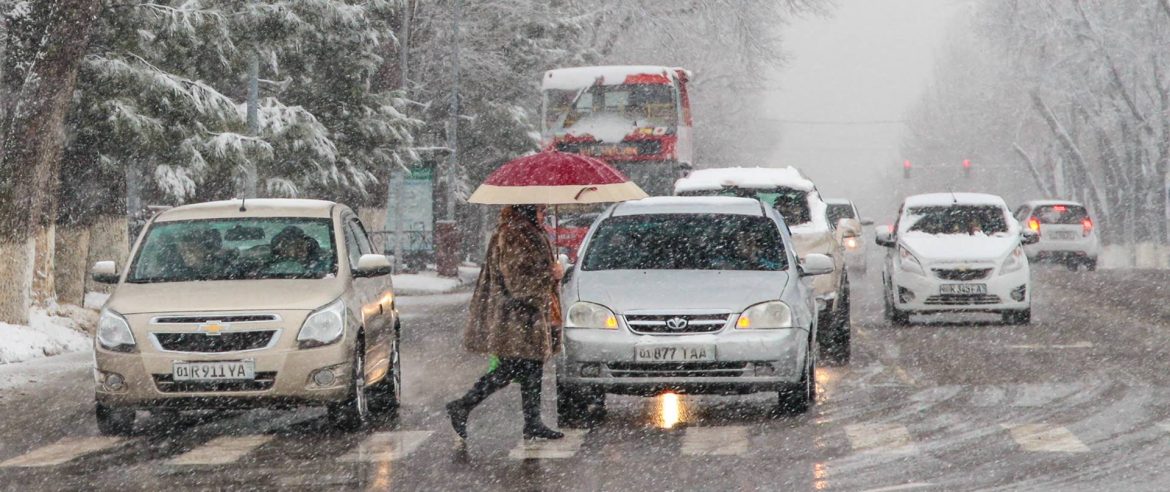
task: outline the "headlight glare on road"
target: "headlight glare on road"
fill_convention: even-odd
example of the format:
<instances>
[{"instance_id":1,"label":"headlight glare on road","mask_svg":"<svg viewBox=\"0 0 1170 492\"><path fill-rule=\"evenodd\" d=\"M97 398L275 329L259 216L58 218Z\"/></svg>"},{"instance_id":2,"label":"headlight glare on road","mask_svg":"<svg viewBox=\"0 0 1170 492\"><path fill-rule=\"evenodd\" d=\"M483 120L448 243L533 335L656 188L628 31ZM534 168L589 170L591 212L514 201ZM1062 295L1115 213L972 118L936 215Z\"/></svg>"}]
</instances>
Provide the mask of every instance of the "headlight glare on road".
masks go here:
<instances>
[{"instance_id":1,"label":"headlight glare on road","mask_svg":"<svg viewBox=\"0 0 1170 492\"><path fill-rule=\"evenodd\" d=\"M914 273L920 275L925 276L925 271L921 263L909 250L904 247L899 247L901 269L909 273Z\"/></svg>"},{"instance_id":2,"label":"headlight glare on road","mask_svg":"<svg viewBox=\"0 0 1170 492\"><path fill-rule=\"evenodd\" d=\"M1016 247L1008 256L1003 263L1000 270L1000 274L1009 274L1021 270L1025 263L1024 253L1022 247Z\"/></svg>"},{"instance_id":3,"label":"headlight glare on road","mask_svg":"<svg viewBox=\"0 0 1170 492\"><path fill-rule=\"evenodd\" d=\"M346 315L344 303L340 299L313 312L307 317L302 326L297 338L300 348L312 348L331 344L340 340L344 332Z\"/></svg>"},{"instance_id":4,"label":"headlight glare on road","mask_svg":"<svg viewBox=\"0 0 1170 492\"><path fill-rule=\"evenodd\" d=\"M587 302L577 302L569 308L565 326L567 328L586 328L617 329L618 324L616 315L609 309L601 305Z\"/></svg>"},{"instance_id":5,"label":"headlight glare on road","mask_svg":"<svg viewBox=\"0 0 1170 492\"><path fill-rule=\"evenodd\" d=\"M136 342L126 319L119 314L109 309L104 309L101 314L96 332L96 338L100 346L108 350L119 352L132 352L136 346Z\"/></svg>"},{"instance_id":6,"label":"headlight glare on road","mask_svg":"<svg viewBox=\"0 0 1170 492\"><path fill-rule=\"evenodd\" d=\"M770 329L789 328L793 327L790 307L786 303L779 301L771 301L751 306L739 316L735 326L740 329Z\"/></svg>"}]
</instances>

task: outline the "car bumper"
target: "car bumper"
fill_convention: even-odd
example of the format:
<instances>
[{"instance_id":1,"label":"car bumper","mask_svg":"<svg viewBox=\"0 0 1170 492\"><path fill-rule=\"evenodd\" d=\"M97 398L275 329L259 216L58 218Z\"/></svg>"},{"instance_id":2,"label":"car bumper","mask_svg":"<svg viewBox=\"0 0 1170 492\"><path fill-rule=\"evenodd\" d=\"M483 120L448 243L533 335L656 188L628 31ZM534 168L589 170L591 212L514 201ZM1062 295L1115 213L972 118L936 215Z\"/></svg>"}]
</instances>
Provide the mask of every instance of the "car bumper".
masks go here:
<instances>
[{"instance_id":1,"label":"car bumper","mask_svg":"<svg viewBox=\"0 0 1170 492\"><path fill-rule=\"evenodd\" d=\"M1031 289L1029 268L1025 267L1021 270L1004 275L993 272L989 278L965 282L941 280L935 277L926 277L906 272L901 272L893 278L893 296L896 307L901 311L920 313L943 312L997 312L1027 309L1031 304ZM942 284L987 284L987 294L980 296L941 296L941 288Z\"/></svg>"},{"instance_id":2,"label":"car bumper","mask_svg":"<svg viewBox=\"0 0 1170 492\"><path fill-rule=\"evenodd\" d=\"M99 348L95 350L95 395L98 402L110 406L139 408L154 408L158 407L191 409L220 408L283 407L324 404L345 399L352 378L351 351L344 342L328 346L304 350L292 349L269 349L245 352L210 354L175 353L170 352L118 353ZM172 363L178 361L233 361L237 360L254 360L256 380L216 383L185 383L172 381ZM326 386L317 386L312 380L313 373L328 367L334 375L334 381ZM110 374L119 374L125 383L119 388L110 387L106 381Z\"/></svg>"},{"instance_id":3,"label":"car bumper","mask_svg":"<svg viewBox=\"0 0 1170 492\"><path fill-rule=\"evenodd\" d=\"M736 330L731 327L714 334L664 335L640 335L622 329L615 330L571 329L564 331L564 350L558 359L557 372L559 381L563 384L587 386L608 392L647 395L669 390L685 393L746 393L774 390L800 381L808 352L807 331L799 329L759 330ZM715 347L715 360L703 362L638 362L635 355L636 349L655 346L684 347Z\"/></svg>"},{"instance_id":4,"label":"car bumper","mask_svg":"<svg viewBox=\"0 0 1170 492\"><path fill-rule=\"evenodd\" d=\"M1098 257L1100 250L1099 242L1094 240L1060 241L1046 240L1042 237L1039 243L1024 246L1024 251L1031 260L1046 260L1051 259L1062 260L1068 258L1081 258L1094 259Z\"/></svg>"}]
</instances>

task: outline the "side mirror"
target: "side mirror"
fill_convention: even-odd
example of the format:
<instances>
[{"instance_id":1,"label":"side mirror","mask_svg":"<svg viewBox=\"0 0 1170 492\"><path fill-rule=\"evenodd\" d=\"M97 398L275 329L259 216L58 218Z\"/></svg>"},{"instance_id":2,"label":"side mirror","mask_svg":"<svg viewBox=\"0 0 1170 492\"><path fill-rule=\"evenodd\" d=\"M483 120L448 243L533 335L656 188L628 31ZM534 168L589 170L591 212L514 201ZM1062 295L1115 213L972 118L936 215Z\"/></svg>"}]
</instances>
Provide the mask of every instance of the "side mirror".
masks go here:
<instances>
[{"instance_id":1,"label":"side mirror","mask_svg":"<svg viewBox=\"0 0 1170 492\"><path fill-rule=\"evenodd\" d=\"M116 284L119 280L119 274L115 261L96 261L91 270L91 278L96 282L106 284Z\"/></svg>"},{"instance_id":2,"label":"side mirror","mask_svg":"<svg viewBox=\"0 0 1170 492\"><path fill-rule=\"evenodd\" d=\"M849 219L843 218L844 219L839 219L836 225L838 229L842 231L842 238L854 238L860 236L861 231L854 225L853 219Z\"/></svg>"},{"instance_id":3,"label":"side mirror","mask_svg":"<svg viewBox=\"0 0 1170 492\"><path fill-rule=\"evenodd\" d=\"M1021 244L1026 245L1030 245L1038 243L1040 239L1040 235L1036 232L1031 230L1025 230L1021 232Z\"/></svg>"},{"instance_id":4,"label":"side mirror","mask_svg":"<svg viewBox=\"0 0 1170 492\"><path fill-rule=\"evenodd\" d=\"M834 261L828 256L820 254L808 254L800 263L799 269L801 276L809 276L824 275L832 273L835 269Z\"/></svg>"},{"instance_id":5,"label":"side mirror","mask_svg":"<svg viewBox=\"0 0 1170 492\"><path fill-rule=\"evenodd\" d=\"M363 254L359 259L353 270L353 276L357 278L372 277L388 275L393 273L393 264L387 256L378 254Z\"/></svg>"},{"instance_id":6,"label":"side mirror","mask_svg":"<svg viewBox=\"0 0 1170 492\"><path fill-rule=\"evenodd\" d=\"M880 246L890 248L894 247L896 244L896 240L893 233L887 232L882 232L875 235L875 242Z\"/></svg>"},{"instance_id":7,"label":"side mirror","mask_svg":"<svg viewBox=\"0 0 1170 492\"><path fill-rule=\"evenodd\" d=\"M859 223L863 226L870 226L874 225L874 220L869 218L862 218Z\"/></svg>"}]
</instances>

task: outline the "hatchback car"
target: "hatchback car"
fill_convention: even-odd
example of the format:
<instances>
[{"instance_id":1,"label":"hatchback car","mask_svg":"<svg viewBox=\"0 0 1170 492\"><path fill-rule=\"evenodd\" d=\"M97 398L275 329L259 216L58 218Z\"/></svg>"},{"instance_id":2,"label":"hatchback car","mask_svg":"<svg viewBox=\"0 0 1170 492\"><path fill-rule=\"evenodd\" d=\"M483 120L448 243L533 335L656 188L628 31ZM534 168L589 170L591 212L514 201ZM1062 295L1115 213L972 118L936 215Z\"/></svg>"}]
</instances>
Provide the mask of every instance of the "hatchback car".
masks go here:
<instances>
[{"instance_id":1,"label":"hatchback car","mask_svg":"<svg viewBox=\"0 0 1170 492\"><path fill-rule=\"evenodd\" d=\"M363 225L349 208L335 203L311 200L261 199L214 202L177 207L151 218L133 248L128 267L120 269L110 260L95 264L94 280L118 284L101 312L95 340L96 418L102 433L119 435L131 431L138 410L230 409L254 407L326 406L330 421L342 428L362 427L373 412L392 415L398 406L401 376L398 342L400 327L392 289L389 259L374 252Z\"/></svg>"},{"instance_id":2,"label":"hatchback car","mask_svg":"<svg viewBox=\"0 0 1170 492\"><path fill-rule=\"evenodd\" d=\"M883 281L886 318L898 326L908 324L910 314L952 312L1000 312L1006 324L1025 324L1031 321L1030 270L1023 246L1036 240L1035 234L1021 229L1001 198L994 195L971 193L939 193L907 197L901 207L893 233L877 233L876 243L889 249L884 264Z\"/></svg>"},{"instance_id":3,"label":"hatchback car","mask_svg":"<svg viewBox=\"0 0 1170 492\"><path fill-rule=\"evenodd\" d=\"M1076 202L1052 200L1029 201L1016 210L1015 218L1028 229L1038 234L1039 239L1037 243L1025 246L1025 252L1031 261L1049 261L1066 265L1071 270L1076 270L1082 266L1091 271L1096 269L1098 257L1101 248L1093 219L1083 205Z\"/></svg>"},{"instance_id":4,"label":"hatchback car","mask_svg":"<svg viewBox=\"0 0 1170 492\"><path fill-rule=\"evenodd\" d=\"M820 322L819 343L828 362L843 364L848 362L851 354L850 289L845 263L846 254L842 242L855 234L835 228L828 220L828 208L811 180L794 167L778 168L721 168L697 170L675 183L675 194L681 196L734 196L758 199L778 211L790 229L798 256L803 258L808 254L822 254L833 260L835 267L831 273L813 278L813 285L818 301Z\"/></svg>"},{"instance_id":5,"label":"hatchback car","mask_svg":"<svg viewBox=\"0 0 1170 492\"><path fill-rule=\"evenodd\" d=\"M567 275L563 297L565 317L564 348L557 363L558 413L562 426L595 417L604 409L606 393L650 395L665 391L731 394L776 391L783 407L803 412L814 399L816 356L816 302L807 277L831 273L833 261L821 254L810 254L800 263L781 215L754 199L714 197L695 198L659 197L617 204L606 211L586 236L580 263Z\"/></svg>"},{"instance_id":6,"label":"hatchback car","mask_svg":"<svg viewBox=\"0 0 1170 492\"><path fill-rule=\"evenodd\" d=\"M862 240L863 227L873 225L873 221L861 217L852 201L847 199L826 199L828 220L830 224L834 224L841 233L841 242L845 252L846 265L850 270L862 274L867 272L866 244Z\"/></svg>"}]
</instances>

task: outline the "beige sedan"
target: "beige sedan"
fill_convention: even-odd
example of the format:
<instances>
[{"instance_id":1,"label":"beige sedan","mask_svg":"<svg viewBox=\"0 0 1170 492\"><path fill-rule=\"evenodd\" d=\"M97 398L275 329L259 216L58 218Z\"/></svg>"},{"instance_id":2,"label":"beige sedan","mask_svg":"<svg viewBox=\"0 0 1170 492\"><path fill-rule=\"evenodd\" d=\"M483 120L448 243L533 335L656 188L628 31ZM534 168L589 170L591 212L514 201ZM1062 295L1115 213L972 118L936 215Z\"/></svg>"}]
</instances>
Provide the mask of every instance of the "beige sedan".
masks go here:
<instances>
[{"instance_id":1,"label":"beige sedan","mask_svg":"<svg viewBox=\"0 0 1170 492\"><path fill-rule=\"evenodd\" d=\"M95 339L96 419L104 434L130 433L139 410L230 409L260 407L327 406L330 422L344 429L360 428L375 414L394 416L400 396L399 322L391 284L391 264L386 256L374 252L363 225L348 207L323 200L252 199L186 205L160 213L147 224L132 251L130 264L124 269L110 261L97 262L92 272L96 281L118 284L102 312Z\"/></svg>"}]
</instances>

